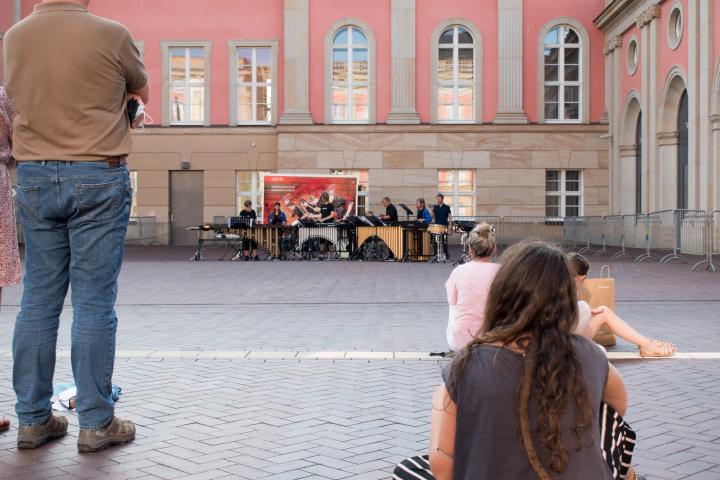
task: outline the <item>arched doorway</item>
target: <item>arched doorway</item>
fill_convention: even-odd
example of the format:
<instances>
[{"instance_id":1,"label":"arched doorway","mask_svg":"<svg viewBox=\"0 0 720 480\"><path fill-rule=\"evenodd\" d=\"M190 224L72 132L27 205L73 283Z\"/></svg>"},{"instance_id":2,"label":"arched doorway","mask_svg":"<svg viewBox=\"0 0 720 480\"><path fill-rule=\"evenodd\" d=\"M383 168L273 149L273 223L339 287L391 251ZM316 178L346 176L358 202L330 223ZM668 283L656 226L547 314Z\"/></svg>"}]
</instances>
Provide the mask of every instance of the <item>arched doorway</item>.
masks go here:
<instances>
[{"instance_id":1,"label":"arched doorway","mask_svg":"<svg viewBox=\"0 0 720 480\"><path fill-rule=\"evenodd\" d=\"M658 184L661 188L660 195L655 198L659 201L654 205L645 205L646 209L653 208L657 210L678 209L685 209L689 207L694 190L692 186L694 182L690 180L689 157L688 113L689 101L684 73L677 67L673 67L668 74L664 88L662 109L659 120L658 174Z\"/></svg>"},{"instance_id":2,"label":"arched doorway","mask_svg":"<svg viewBox=\"0 0 720 480\"><path fill-rule=\"evenodd\" d=\"M644 174L645 170L643 158L642 120L640 100L637 92L631 91L626 99L624 112L620 128L619 151L620 158L613 176L617 178L616 191L618 195L617 199L619 202L617 212L628 215L641 212L644 206L642 200L644 193Z\"/></svg>"},{"instance_id":3,"label":"arched doorway","mask_svg":"<svg viewBox=\"0 0 720 480\"><path fill-rule=\"evenodd\" d=\"M686 209L689 207L688 194L689 189L688 174L688 99L687 90L684 90L681 96L678 108L677 125L678 138L677 155L677 209Z\"/></svg>"},{"instance_id":4,"label":"arched doorway","mask_svg":"<svg viewBox=\"0 0 720 480\"><path fill-rule=\"evenodd\" d=\"M639 112L637 118L635 134L635 213L642 213L642 112Z\"/></svg>"}]
</instances>

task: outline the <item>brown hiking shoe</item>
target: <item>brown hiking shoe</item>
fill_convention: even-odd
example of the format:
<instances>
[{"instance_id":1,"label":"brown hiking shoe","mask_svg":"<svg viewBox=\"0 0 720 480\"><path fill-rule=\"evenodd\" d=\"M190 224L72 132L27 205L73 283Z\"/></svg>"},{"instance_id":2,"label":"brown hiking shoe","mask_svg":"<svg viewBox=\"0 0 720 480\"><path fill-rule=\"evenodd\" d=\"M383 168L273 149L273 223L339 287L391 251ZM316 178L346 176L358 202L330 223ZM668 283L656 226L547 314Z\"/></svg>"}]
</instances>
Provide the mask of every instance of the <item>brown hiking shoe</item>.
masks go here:
<instances>
[{"instance_id":1,"label":"brown hiking shoe","mask_svg":"<svg viewBox=\"0 0 720 480\"><path fill-rule=\"evenodd\" d=\"M46 423L38 425L28 426L19 426L17 438L17 449L33 449L38 448L45 444L51 440L63 437L67 433L68 423L66 418L62 416L56 416L53 413Z\"/></svg>"},{"instance_id":2,"label":"brown hiking shoe","mask_svg":"<svg viewBox=\"0 0 720 480\"><path fill-rule=\"evenodd\" d=\"M130 420L121 420L113 416L109 424L102 428L98 429L81 429L78 438L78 451L83 452L96 452L113 446L127 443L133 440L135 436L135 426Z\"/></svg>"}]
</instances>

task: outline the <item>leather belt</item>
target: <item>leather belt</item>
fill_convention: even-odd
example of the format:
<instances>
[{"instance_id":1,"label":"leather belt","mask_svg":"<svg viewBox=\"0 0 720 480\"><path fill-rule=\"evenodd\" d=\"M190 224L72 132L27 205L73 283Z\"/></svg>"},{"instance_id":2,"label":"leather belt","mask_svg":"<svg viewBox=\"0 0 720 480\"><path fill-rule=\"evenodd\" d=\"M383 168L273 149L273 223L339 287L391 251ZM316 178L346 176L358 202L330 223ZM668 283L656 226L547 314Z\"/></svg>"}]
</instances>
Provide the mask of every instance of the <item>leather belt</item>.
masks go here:
<instances>
[{"instance_id":1,"label":"leather belt","mask_svg":"<svg viewBox=\"0 0 720 480\"><path fill-rule=\"evenodd\" d=\"M126 159L127 158L119 156L117 157L111 157L104 160L103 161L107 162L109 168L118 168L122 166L127 164Z\"/></svg>"}]
</instances>

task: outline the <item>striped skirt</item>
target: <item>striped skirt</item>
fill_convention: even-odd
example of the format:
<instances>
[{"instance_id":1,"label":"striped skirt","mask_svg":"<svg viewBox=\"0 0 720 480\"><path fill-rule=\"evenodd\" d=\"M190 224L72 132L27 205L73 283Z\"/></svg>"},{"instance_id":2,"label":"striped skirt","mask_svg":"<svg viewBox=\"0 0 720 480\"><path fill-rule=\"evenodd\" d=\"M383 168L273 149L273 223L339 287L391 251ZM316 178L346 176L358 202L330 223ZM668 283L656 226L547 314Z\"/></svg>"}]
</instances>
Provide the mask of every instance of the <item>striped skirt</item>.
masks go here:
<instances>
[{"instance_id":1,"label":"striped skirt","mask_svg":"<svg viewBox=\"0 0 720 480\"><path fill-rule=\"evenodd\" d=\"M625 479L630 466L636 438L636 434L616 411L611 407L603 403L600 410L601 447L603 456L615 479L620 480ZM395 467L392 480L434 480L427 456L419 456L406 459Z\"/></svg>"}]
</instances>

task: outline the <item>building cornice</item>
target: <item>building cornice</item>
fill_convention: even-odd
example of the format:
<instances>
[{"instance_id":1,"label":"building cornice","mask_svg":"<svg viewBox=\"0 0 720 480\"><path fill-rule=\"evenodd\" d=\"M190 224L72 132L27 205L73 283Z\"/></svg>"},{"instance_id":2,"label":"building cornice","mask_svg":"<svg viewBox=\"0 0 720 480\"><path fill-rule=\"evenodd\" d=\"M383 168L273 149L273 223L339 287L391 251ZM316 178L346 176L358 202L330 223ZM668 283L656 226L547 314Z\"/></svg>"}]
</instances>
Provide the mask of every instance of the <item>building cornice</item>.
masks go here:
<instances>
[{"instance_id":1,"label":"building cornice","mask_svg":"<svg viewBox=\"0 0 720 480\"><path fill-rule=\"evenodd\" d=\"M606 34L620 34L632 26L637 23L638 19L654 8L659 6L662 0L613 0L594 20L595 26Z\"/></svg>"},{"instance_id":2,"label":"building cornice","mask_svg":"<svg viewBox=\"0 0 720 480\"><path fill-rule=\"evenodd\" d=\"M619 147L619 152L621 157L632 157L636 156L637 152L637 148L636 145L622 145L620 146Z\"/></svg>"},{"instance_id":3,"label":"building cornice","mask_svg":"<svg viewBox=\"0 0 720 480\"><path fill-rule=\"evenodd\" d=\"M626 9L634 4L636 0L614 0L604 8L600 14L593 21L597 28L601 30L605 29L617 18L624 13Z\"/></svg>"},{"instance_id":4,"label":"building cornice","mask_svg":"<svg viewBox=\"0 0 720 480\"><path fill-rule=\"evenodd\" d=\"M281 125L277 126L277 133L313 133L317 134L340 133L448 133L452 134L461 133L486 133L490 134L505 133L558 133L562 134L579 133L591 133L599 135L608 134L608 124L592 123L594 124L531 124L518 125L504 124L458 124L454 125L438 124L403 125L389 125L385 124L367 125L315 125L309 126Z\"/></svg>"},{"instance_id":5,"label":"building cornice","mask_svg":"<svg viewBox=\"0 0 720 480\"><path fill-rule=\"evenodd\" d=\"M294 133L324 134L375 133L485 133L489 134L514 133L548 133L559 134L588 133L600 135L608 134L608 124L594 123L591 124L528 124L524 125L460 124L455 125L445 124L393 125L386 124L364 125L328 125L324 124L304 125L250 126L214 126L210 127L196 126L148 126L142 131L136 130L132 131L133 136L137 138L156 135L208 135L212 136L241 135L270 135Z\"/></svg>"},{"instance_id":6,"label":"building cornice","mask_svg":"<svg viewBox=\"0 0 720 480\"><path fill-rule=\"evenodd\" d=\"M658 5L653 5L647 9L638 16L636 20L636 24L638 28L642 28L649 24L656 18L660 18L661 14L661 7Z\"/></svg>"},{"instance_id":7,"label":"building cornice","mask_svg":"<svg viewBox=\"0 0 720 480\"><path fill-rule=\"evenodd\" d=\"M616 35L617 36L610 37L607 41L604 46L604 50L603 51L606 56L611 53L615 50L622 47L622 36Z\"/></svg>"},{"instance_id":8,"label":"building cornice","mask_svg":"<svg viewBox=\"0 0 720 480\"><path fill-rule=\"evenodd\" d=\"M678 142L678 132L657 132L656 136L659 146L670 145L676 145Z\"/></svg>"},{"instance_id":9,"label":"building cornice","mask_svg":"<svg viewBox=\"0 0 720 480\"><path fill-rule=\"evenodd\" d=\"M710 121L712 126L712 130L720 130L720 114L714 114L710 116Z\"/></svg>"}]
</instances>

